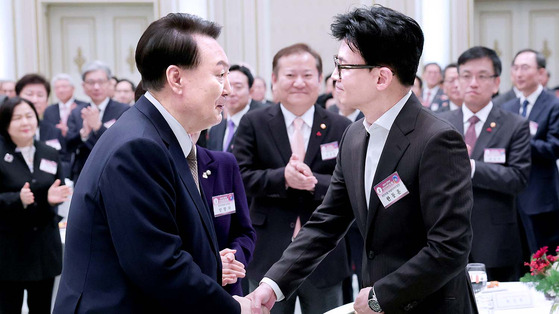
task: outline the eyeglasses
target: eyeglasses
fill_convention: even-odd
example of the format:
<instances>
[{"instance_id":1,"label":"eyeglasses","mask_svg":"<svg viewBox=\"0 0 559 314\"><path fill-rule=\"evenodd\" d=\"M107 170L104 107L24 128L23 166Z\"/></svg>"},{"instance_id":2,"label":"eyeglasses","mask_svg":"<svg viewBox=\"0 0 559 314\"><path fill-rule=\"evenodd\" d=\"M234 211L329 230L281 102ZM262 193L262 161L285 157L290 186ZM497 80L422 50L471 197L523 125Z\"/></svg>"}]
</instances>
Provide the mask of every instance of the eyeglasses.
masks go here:
<instances>
[{"instance_id":1,"label":"eyeglasses","mask_svg":"<svg viewBox=\"0 0 559 314\"><path fill-rule=\"evenodd\" d=\"M335 69L337 69L339 79L342 79L342 74L341 74L343 69L371 69L380 67L382 66L375 65L355 64L340 64L339 61L337 54L336 56L335 54L333 58L334 60Z\"/></svg>"},{"instance_id":2,"label":"eyeglasses","mask_svg":"<svg viewBox=\"0 0 559 314\"><path fill-rule=\"evenodd\" d=\"M469 74L461 74L460 73L459 78L462 82L467 82L467 83L471 82L473 78L475 78L477 82L484 83L485 83L494 78L498 77L498 75L476 75L476 76Z\"/></svg>"},{"instance_id":3,"label":"eyeglasses","mask_svg":"<svg viewBox=\"0 0 559 314\"><path fill-rule=\"evenodd\" d=\"M88 80L84 81L84 83L89 86L95 86L97 83L100 86L102 86L108 83L108 80Z\"/></svg>"}]
</instances>

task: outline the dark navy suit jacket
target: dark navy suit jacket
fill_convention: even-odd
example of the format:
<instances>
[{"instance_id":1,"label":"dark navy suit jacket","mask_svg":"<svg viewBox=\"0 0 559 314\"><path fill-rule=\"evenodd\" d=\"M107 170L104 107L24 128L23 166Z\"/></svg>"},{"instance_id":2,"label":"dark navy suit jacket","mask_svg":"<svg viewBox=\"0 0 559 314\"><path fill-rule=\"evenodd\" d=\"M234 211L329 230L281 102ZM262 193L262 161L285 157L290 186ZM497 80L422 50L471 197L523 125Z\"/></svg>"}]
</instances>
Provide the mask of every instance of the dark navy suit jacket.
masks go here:
<instances>
[{"instance_id":1,"label":"dark navy suit jacket","mask_svg":"<svg viewBox=\"0 0 559 314\"><path fill-rule=\"evenodd\" d=\"M220 251L226 248L232 249L237 251L235 255L236 259L246 266L251 261L256 239L256 234L251 222L244 188L238 165L235 158L232 154L224 152L213 151L197 146L197 156L199 177L199 181L202 188L213 219L219 247ZM215 217L214 212L212 197L230 193L234 193L236 211L234 214ZM242 295L242 288L239 280L234 284L226 285L225 288L231 295Z\"/></svg>"},{"instance_id":2,"label":"dark navy suit jacket","mask_svg":"<svg viewBox=\"0 0 559 314\"><path fill-rule=\"evenodd\" d=\"M61 118L60 117L59 103L55 103L50 105L46 108L46 109L43 115L43 121L47 123L49 123L55 126L59 123L60 123ZM77 106L75 107L84 107L88 105L88 103L78 100L74 100Z\"/></svg>"},{"instance_id":3,"label":"dark navy suit jacket","mask_svg":"<svg viewBox=\"0 0 559 314\"><path fill-rule=\"evenodd\" d=\"M106 107L103 115L101 128L97 132L92 131L89 135L88 139L84 142L82 140L79 132L83 125L83 120L81 117L81 111L84 107L78 107L73 110L68 118L68 131L66 139L67 150L71 153L75 153L75 159L72 166L72 173L71 178L75 182L80 174L85 163L91 151L103 133L108 129L106 123L119 118L130 106L115 101L110 99Z\"/></svg>"},{"instance_id":4,"label":"dark navy suit jacket","mask_svg":"<svg viewBox=\"0 0 559 314\"><path fill-rule=\"evenodd\" d=\"M78 313L240 313L240 306L221 286L221 261L212 219L191 175L186 159L174 134L156 107L143 97L116 122L95 145L76 185L68 219L64 266L54 311L58 314Z\"/></svg>"},{"instance_id":5,"label":"dark navy suit jacket","mask_svg":"<svg viewBox=\"0 0 559 314\"><path fill-rule=\"evenodd\" d=\"M530 121L537 123L537 131L533 134L530 142L531 146L532 164L529 181L525 189L518 196L519 209L528 215L533 215L555 211L559 211L559 174L557 171L556 161L559 157L559 100L552 94L542 91L535 103L528 117ZM514 99L507 102L502 105L503 109L510 111L516 114L520 112L520 99Z\"/></svg>"}]
</instances>

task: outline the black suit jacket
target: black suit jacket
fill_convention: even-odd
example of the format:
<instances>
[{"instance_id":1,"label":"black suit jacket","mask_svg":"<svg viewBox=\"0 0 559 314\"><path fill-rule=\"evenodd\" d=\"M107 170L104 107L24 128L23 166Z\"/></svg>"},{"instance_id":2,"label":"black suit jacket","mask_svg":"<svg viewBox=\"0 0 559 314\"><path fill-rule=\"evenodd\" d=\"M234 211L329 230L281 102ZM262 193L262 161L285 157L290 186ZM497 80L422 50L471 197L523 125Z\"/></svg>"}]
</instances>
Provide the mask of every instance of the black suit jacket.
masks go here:
<instances>
[{"instance_id":1,"label":"black suit jacket","mask_svg":"<svg viewBox=\"0 0 559 314\"><path fill-rule=\"evenodd\" d=\"M81 117L81 110L85 107L76 107L71 113L68 119L68 131L66 141L67 149L69 153L75 153L75 158L72 167L72 172L71 176L72 180L76 181L91 151L101 136L107 129L106 123L112 120L118 119L121 115L123 113L131 107L129 106L110 99L106 107L103 115L101 128L97 132L92 131L89 135L88 139L84 142L82 140L79 132L83 125L83 121Z\"/></svg>"},{"instance_id":2,"label":"black suit jacket","mask_svg":"<svg viewBox=\"0 0 559 314\"><path fill-rule=\"evenodd\" d=\"M223 151L223 145L224 137L227 126L227 119L222 119L222 121L218 124L209 129L208 133L208 139L206 143L206 148L211 150L218 151ZM263 104L255 100L251 100L248 112L257 109L265 107ZM233 146L236 135L236 130L232 138L229 146L226 151L233 153Z\"/></svg>"},{"instance_id":3,"label":"black suit jacket","mask_svg":"<svg viewBox=\"0 0 559 314\"><path fill-rule=\"evenodd\" d=\"M465 271L472 238L470 218L473 201L470 176L470 163L462 136L448 123L422 107L413 93L397 117L392 126L380 158L373 182L373 186L397 172L410 193L386 209L372 188L370 202L367 209L364 188L364 170L367 148L369 140L367 132L361 123L353 123L344 134L331 184L323 201L292 244L285 252L283 258L270 269L266 276L276 281L283 292L289 294L300 285L304 277L314 269L328 251L334 249L354 219L365 240L363 266L363 282L365 286L374 286L381 307L387 313L477 313L469 279Z\"/></svg>"},{"instance_id":4,"label":"black suit jacket","mask_svg":"<svg viewBox=\"0 0 559 314\"><path fill-rule=\"evenodd\" d=\"M62 246L58 227L59 217L57 213L57 207L49 205L47 197L48 190L57 178L63 181L58 152L54 149L39 141L34 142L36 149L34 157L34 171L31 173L21 153L15 151L13 143L5 141L0 136L0 207L2 214L0 221L0 281L35 281L53 278L61 272L62 264ZM29 182L31 190L34 195L35 202L23 208L20 197L20 191L26 182ZM56 173L51 173L40 169L42 160L46 160L57 163Z\"/></svg>"},{"instance_id":5,"label":"black suit jacket","mask_svg":"<svg viewBox=\"0 0 559 314\"><path fill-rule=\"evenodd\" d=\"M102 137L92 151L75 189L68 219L64 267L54 310L55 314L78 313L240 313L240 307L221 286L221 263L215 231L209 211L195 184L180 145L170 127L155 106L143 96Z\"/></svg>"},{"instance_id":6,"label":"black suit jacket","mask_svg":"<svg viewBox=\"0 0 559 314\"><path fill-rule=\"evenodd\" d=\"M485 263L487 267L503 267L521 264L521 247L518 229L516 198L518 194L527 185L530 169L530 138L528 121L495 106L491 110L473 149L471 159L475 160L475 171L472 180L474 200L472 215L473 240L471 254L471 262L478 262ZM505 148L505 163L484 163L484 151L489 148ZM443 113L439 115L450 122L460 133L464 134L462 109Z\"/></svg>"},{"instance_id":7,"label":"black suit jacket","mask_svg":"<svg viewBox=\"0 0 559 314\"><path fill-rule=\"evenodd\" d=\"M261 110L249 112L241 120L235 141L234 154L238 160L247 195L251 200L250 204L251 219L257 235L256 246L252 263L247 267L247 277L259 281L272 264L279 260L283 252L291 242L296 220L299 215L302 225L306 222L325 196L335 164L335 159L322 160L320 145L339 141L344 130L351 123L348 119L328 111L316 105L310 137L304 161L311 169L318 181L314 193L286 188L284 173L285 167L292 154L284 118L279 103ZM310 277L311 282L317 287L326 287L340 282L349 275L345 246L342 242L339 247L331 253Z\"/></svg>"},{"instance_id":8,"label":"black suit jacket","mask_svg":"<svg viewBox=\"0 0 559 314\"><path fill-rule=\"evenodd\" d=\"M44 113L42 122L43 121L52 125L55 126L59 123L60 123L60 115L59 104L57 103L53 103L46 108ZM88 105L88 103L81 101L76 99L74 102L76 103L76 107L84 107Z\"/></svg>"},{"instance_id":9,"label":"black suit jacket","mask_svg":"<svg viewBox=\"0 0 559 314\"><path fill-rule=\"evenodd\" d=\"M559 174L557 171L556 161L559 157L559 100L553 94L543 91L537 99L528 117L530 121L537 123L537 130L532 136L530 141L532 162L530 176L527 187L519 195L518 199L519 207L525 214L532 215L555 211L559 211ZM520 103L519 99L515 99L503 104L503 108L516 114L520 113Z\"/></svg>"}]
</instances>

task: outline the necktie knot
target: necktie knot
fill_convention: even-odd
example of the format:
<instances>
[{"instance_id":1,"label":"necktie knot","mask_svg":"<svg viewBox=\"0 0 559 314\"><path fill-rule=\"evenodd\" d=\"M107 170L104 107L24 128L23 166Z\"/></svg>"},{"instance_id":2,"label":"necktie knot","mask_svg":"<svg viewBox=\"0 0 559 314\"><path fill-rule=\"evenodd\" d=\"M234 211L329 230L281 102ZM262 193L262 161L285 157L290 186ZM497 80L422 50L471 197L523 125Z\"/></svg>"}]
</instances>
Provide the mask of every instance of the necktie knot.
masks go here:
<instances>
[{"instance_id":1,"label":"necktie knot","mask_svg":"<svg viewBox=\"0 0 559 314\"><path fill-rule=\"evenodd\" d=\"M303 133L302 129L303 125L304 122L302 118L298 117L293 121L294 131L291 140L291 144L292 152L296 154L301 160L304 160L305 153L306 149L304 141Z\"/></svg>"},{"instance_id":2,"label":"necktie knot","mask_svg":"<svg viewBox=\"0 0 559 314\"><path fill-rule=\"evenodd\" d=\"M296 130L302 131L301 130L304 122L302 118L298 117L294 119L293 124Z\"/></svg>"},{"instance_id":3,"label":"necktie knot","mask_svg":"<svg viewBox=\"0 0 559 314\"><path fill-rule=\"evenodd\" d=\"M474 125L478 123L477 122L481 121L480 120L476 115L474 115L468 119L468 121L469 123Z\"/></svg>"}]
</instances>

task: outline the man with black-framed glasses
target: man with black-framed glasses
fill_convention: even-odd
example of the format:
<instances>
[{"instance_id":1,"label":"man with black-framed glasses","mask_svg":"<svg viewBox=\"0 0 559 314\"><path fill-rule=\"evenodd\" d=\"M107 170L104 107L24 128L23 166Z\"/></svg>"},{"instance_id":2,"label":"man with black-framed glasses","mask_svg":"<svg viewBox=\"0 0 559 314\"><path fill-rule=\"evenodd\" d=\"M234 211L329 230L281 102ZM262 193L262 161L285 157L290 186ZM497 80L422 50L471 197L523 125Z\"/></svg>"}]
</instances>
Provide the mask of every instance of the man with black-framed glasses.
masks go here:
<instances>
[{"instance_id":1,"label":"man with black-framed glasses","mask_svg":"<svg viewBox=\"0 0 559 314\"><path fill-rule=\"evenodd\" d=\"M285 251L281 260L272 266L257 290L249 295L255 313L263 306L270 308L277 299L291 294L338 243L354 220L364 239L363 256L363 286L354 304L355 313L476 313L475 301L465 269L472 238L470 221L472 198L469 158L462 136L451 125L424 108L411 91L422 52L424 39L421 28L413 19L393 10L378 5L336 16L331 28L334 37L341 41L333 76L340 102L363 111L365 118L362 123L353 123L347 129L341 141L335 170L326 196L294 241Z\"/></svg>"},{"instance_id":2,"label":"man with black-framed glasses","mask_svg":"<svg viewBox=\"0 0 559 314\"><path fill-rule=\"evenodd\" d=\"M473 239L469 262L485 264L489 281L516 281L519 277L519 271L522 265L520 237L515 203L517 194L526 186L530 170L530 136L527 121L494 105L490 97L498 90L500 82L501 63L495 51L485 47L468 48L458 59L459 84L464 96L464 105L459 109L441 114L442 118L446 119L463 134L470 153L471 169L474 203L472 214Z\"/></svg>"}]
</instances>

